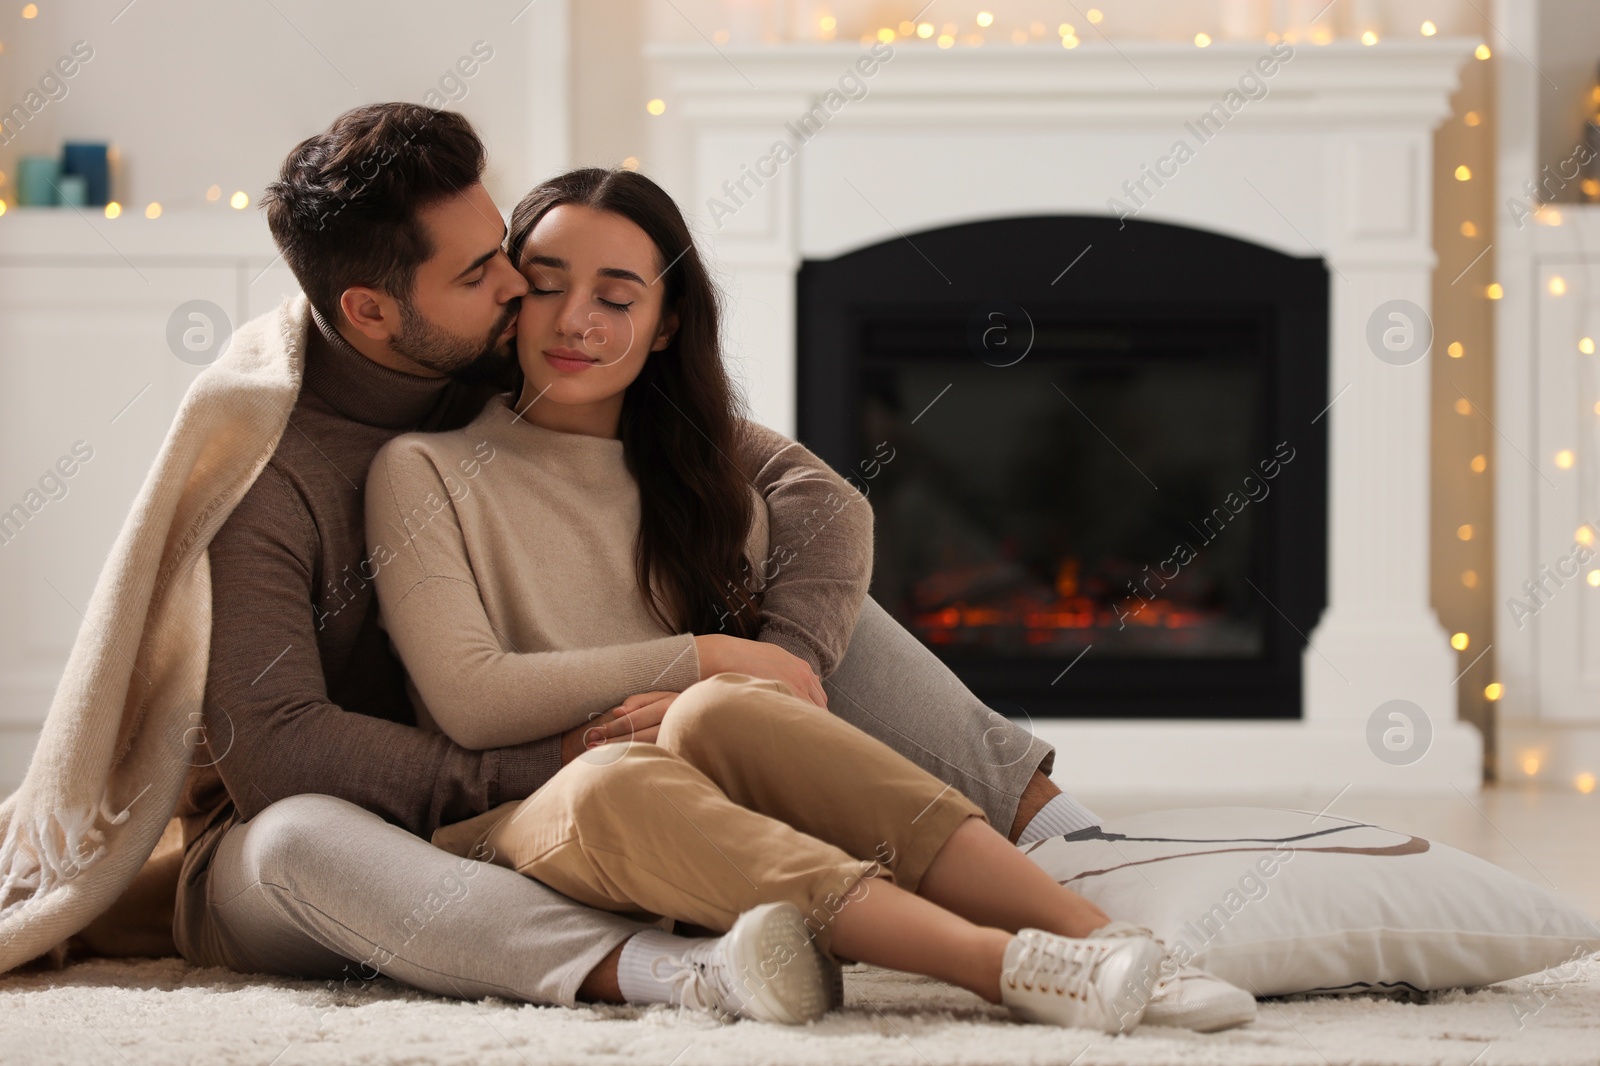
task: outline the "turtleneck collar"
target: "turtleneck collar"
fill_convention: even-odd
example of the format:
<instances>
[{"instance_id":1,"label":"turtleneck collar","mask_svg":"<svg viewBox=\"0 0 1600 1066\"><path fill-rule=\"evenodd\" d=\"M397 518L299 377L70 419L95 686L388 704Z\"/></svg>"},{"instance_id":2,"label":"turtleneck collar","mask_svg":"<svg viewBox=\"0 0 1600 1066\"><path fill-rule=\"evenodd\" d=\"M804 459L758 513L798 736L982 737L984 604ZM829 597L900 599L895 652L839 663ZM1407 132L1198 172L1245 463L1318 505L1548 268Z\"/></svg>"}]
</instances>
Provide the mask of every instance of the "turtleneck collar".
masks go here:
<instances>
[{"instance_id":1,"label":"turtleneck collar","mask_svg":"<svg viewBox=\"0 0 1600 1066\"><path fill-rule=\"evenodd\" d=\"M416 428L437 405L451 382L448 378L426 378L383 367L360 353L341 336L335 327L312 307L311 313L315 329L308 330L304 385L342 416L366 425L399 430Z\"/></svg>"}]
</instances>

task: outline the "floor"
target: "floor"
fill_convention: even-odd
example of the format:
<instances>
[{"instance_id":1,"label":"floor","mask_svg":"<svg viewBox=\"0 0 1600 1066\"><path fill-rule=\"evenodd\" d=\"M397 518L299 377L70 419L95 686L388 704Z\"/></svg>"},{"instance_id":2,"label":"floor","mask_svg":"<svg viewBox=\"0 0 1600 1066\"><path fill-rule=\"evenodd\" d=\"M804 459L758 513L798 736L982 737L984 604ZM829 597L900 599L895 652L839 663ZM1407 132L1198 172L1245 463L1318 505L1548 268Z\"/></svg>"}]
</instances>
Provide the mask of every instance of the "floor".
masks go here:
<instances>
[{"instance_id":1,"label":"floor","mask_svg":"<svg viewBox=\"0 0 1600 1066\"><path fill-rule=\"evenodd\" d=\"M552 1063L687 1066L692 1063L887 1064L934 1066L995 1062L1104 1066L1215 1064L1224 1066L1591 1066L1600 1060L1600 954L1566 968L1471 992L1446 992L1421 1005L1362 998L1264 1002L1254 1026L1210 1036L1146 1027L1129 1037L1021 1025L967 993L928 980L858 967L846 974L846 1009L802 1030L745 1023L723 1026L664 1008L543 1008L495 1000L470 1003L429 997L384 980L349 990L330 983L273 980L189 967L180 960L94 960L60 971L32 971L0 976L0 1062L38 1065L79 1062L253 1064L276 1066L317 1063ZM1502 789L1472 797L1294 796L1082 796L1103 817L1181 806L1285 806L1330 812L1414 832L1493 860L1600 917L1600 796Z\"/></svg>"}]
</instances>

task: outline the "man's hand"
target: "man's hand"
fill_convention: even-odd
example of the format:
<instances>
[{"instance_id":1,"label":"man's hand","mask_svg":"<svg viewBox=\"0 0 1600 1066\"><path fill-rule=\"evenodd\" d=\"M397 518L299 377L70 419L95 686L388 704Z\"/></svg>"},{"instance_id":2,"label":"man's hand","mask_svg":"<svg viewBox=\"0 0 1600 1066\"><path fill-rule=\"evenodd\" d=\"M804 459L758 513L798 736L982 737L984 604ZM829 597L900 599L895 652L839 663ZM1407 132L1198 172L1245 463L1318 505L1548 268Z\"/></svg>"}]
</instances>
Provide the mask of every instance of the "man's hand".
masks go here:
<instances>
[{"instance_id":1,"label":"man's hand","mask_svg":"<svg viewBox=\"0 0 1600 1066\"><path fill-rule=\"evenodd\" d=\"M724 633L695 636L701 681L721 672L735 672L754 677L783 682L798 696L823 709L827 709L827 699L821 680L806 662L775 644L735 637Z\"/></svg>"},{"instance_id":2,"label":"man's hand","mask_svg":"<svg viewBox=\"0 0 1600 1066\"><path fill-rule=\"evenodd\" d=\"M675 692L657 691L631 695L620 705L563 734L561 746L563 766L587 750L607 744L628 741L655 743L659 734L659 728L668 710L679 694Z\"/></svg>"}]
</instances>

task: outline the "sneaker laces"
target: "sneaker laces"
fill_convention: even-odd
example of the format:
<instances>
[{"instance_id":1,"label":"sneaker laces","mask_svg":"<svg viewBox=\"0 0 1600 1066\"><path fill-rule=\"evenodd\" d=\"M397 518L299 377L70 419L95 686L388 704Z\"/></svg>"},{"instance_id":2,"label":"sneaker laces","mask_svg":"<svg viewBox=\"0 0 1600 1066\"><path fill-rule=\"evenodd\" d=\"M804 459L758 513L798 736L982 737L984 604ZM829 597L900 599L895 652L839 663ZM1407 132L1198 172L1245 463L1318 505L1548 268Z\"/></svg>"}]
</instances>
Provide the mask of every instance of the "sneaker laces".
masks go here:
<instances>
[{"instance_id":1,"label":"sneaker laces","mask_svg":"<svg viewBox=\"0 0 1600 1066\"><path fill-rule=\"evenodd\" d=\"M1109 939L1139 937L1151 939L1163 950L1163 957L1158 967L1156 977L1149 987L1148 1002L1152 1003L1164 998L1174 990L1183 967L1176 959L1172 950L1151 929L1123 920L1115 920L1089 934L1093 938Z\"/></svg>"},{"instance_id":2,"label":"sneaker laces","mask_svg":"<svg viewBox=\"0 0 1600 1066\"><path fill-rule=\"evenodd\" d=\"M1018 934L1023 946L1014 965L1002 975L1015 989L1019 982L1024 989L1033 990L1036 986L1087 1000L1089 991L1093 988L1093 970L1104 949L1100 946L1082 941L1042 936L1024 930Z\"/></svg>"},{"instance_id":3,"label":"sneaker laces","mask_svg":"<svg viewBox=\"0 0 1600 1066\"><path fill-rule=\"evenodd\" d=\"M714 943L706 947L696 946L677 956L661 955L652 960L650 970L652 977L669 985L680 1009L706 1013L725 1021L734 1016L724 1008L725 993L734 989L733 974L723 954L716 949L719 945ZM677 967L666 975L659 969L664 962Z\"/></svg>"}]
</instances>

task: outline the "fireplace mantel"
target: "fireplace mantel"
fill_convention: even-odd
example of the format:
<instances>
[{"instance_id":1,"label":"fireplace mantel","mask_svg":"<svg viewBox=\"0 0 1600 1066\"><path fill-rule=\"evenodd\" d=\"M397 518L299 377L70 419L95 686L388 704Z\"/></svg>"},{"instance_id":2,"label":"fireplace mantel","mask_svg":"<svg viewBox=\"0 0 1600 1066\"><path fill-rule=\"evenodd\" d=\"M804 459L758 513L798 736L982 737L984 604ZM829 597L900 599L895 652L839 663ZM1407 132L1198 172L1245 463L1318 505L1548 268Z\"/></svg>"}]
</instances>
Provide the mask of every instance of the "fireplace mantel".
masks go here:
<instances>
[{"instance_id":1,"label":"fireplace mantel","mask_svg":"<svg viewBox=\"0 0 1600 1066\"><path fill-rule=\"evenodd\" d=\"M996 45L945 50L901 45L805 140L793 130L869 49L855 44L650 48L668 110L654 125L653 170L691 214L729 296L729 345L757 418L788 432L795 424L795 275L800 263L970 220L1048 214L1111 215L1138 207L1137 217L1205 229L1327 262L1330 273L1330 372L1326 418L1330 442L1329 604L1306 649L1303 717L1298 723L1035 721L1036 732L1058 745L1057 777L1085 790L1299 788L1330 795L1349 784L1393 790L1476 789L1481 779L1481 739L1456 713L1455 679L1462 666L1428 602L1429 358L1400 367L1378 359L1367 344L1368 320L1389 300L1430 303L1432 136L1477 40L1437 38L1407 43L1298 45L1248 101L1227 112L1227 94L1270 48L1264 44L1089 43L1075 49ZM1368 744L1369 719L1389 700L1407 700L1425 712L1433 735L1425 756L1402 765L1379 758ZM1093 250L1062 249L1063 286L1075 270L1093 270ZM1215 104L1229 117L1206 137L1195 124ZM929 263L930 292L944 286L937 263ZM1128 190L1143 181L1142 204Z\"/></svg>"}]
</instances>

